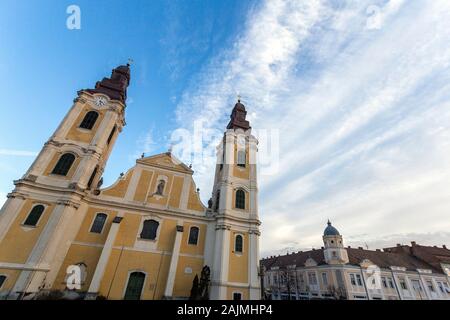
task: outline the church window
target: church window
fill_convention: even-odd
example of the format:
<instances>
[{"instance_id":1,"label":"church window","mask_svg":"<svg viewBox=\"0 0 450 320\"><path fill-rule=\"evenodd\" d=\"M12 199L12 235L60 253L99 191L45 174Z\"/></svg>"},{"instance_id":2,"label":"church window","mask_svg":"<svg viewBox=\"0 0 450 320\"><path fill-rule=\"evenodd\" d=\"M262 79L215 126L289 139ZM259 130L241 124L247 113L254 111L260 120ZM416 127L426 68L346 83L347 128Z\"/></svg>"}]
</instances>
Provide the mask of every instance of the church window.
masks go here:
<instances>
[{"instance_id":1,"label":"church window","mask_svg":"<svg viewBox=\"0 0 450 320\"><path fill-rule=\"evenodd\" d=\"M41 216L44 211L44 206L42 205L37 205L33 207L24 223L24 225L31 226L36 226L36 225L39 220Z\"/></svg>"},{"instance_id":2,"label":"church window","mask_svg":"<svg viewBox=\"0 0 450 320\"><path fill-rule=\"evenodd\" d=\"M195 245L197 245L198 241L199 232L199 228L194 226L190 228L189 238L188 240L188 244Z\"/></svg>"},{"instance_id":3,"label":"church window","mask_svg":"<svg viewBox=\"0 0 450 320\"><path fill-rule=\"evenodd\" d=\"M52 174L62 175L65 176L69 171L72 165L75 160L75 156L73 154L69 153L64 153L60 158L57 163L52 172Z\"/></svg>"},{"instance_id":4,"label":"church window","mask_svg":"<svg viewBox=\"0 0 450 320\"><path fill-rule=\"evenodd\" d=\"M362 280L361 275L357 274L356 273L356 278L358 286L362 286Z\"/></svg>"},{"instance_id":5,"label":"church window","mask_svg":"<svg viewBox=\"0 0 450 320\"><path fill-rule=\"evenodd\" d=\"M242 294L239 292L234 292L233 295L233 300L242 300Z\"/></svg>"},{"instance_id":6,"label":"church window","mask_svg":"<svg viewBox=\"0 0 450 320\"><path fill-rule=\"evenodd\" d=\"M235 201L236 208L241 209L245 209L245 191L241 190L237 190L236 192Z\"/></svg>"},{"instance_id":7,"label":"church window","mask_svg":"<svg viewBox=\"0 0 450 320\"><path fill-rule=\"evenodd\" d=\"M128 282L124 298L124 300L140 300L145 280L146 275L144 273L140 272L132 272L129 276Z\"/></svg>"},{"instance_id":8,"label":"church window","mask_svg":"<svg viewBox=\"0 0 450 320\"><path fill-rule=\"evenodd\" d=\"M103 228L107 218L107 215L103 213L98 213L95 218L91 228L90 232L95 233L102 233Z\"/></svg>"},{"instance_id":9,"label":"church window","mask_svg":"<svg viewBox=\"0 0 450 320\"><path fill-rule=\"evenodd\" d=\"M356 286L356 279L354 274L350 274L350 280L352 285L355 286Z\"/></svg>"},{"instance_id":10,"label":"church window","mask_svg":"<svg viewBox=\"0 0 450 320\"><path fill-rule=\"evenodd\" d=\"M243 239L242 235L237 235L235 238L235 252L238 253L242 253L243 251Z\"/></svg>"},{"instance_id":11,"label":"church window","mask_svg":"<svg viewBox=\"0 0 450 320\"><path fill-rule=\"evenodd\" d=\"M140 236L141 239L154 240L156 239L158 227L159 227L159 223L157 221L153 220L146 220L144 222L142 230Z\"/></svg>"},{"instance_id":12,"label":"church window","mask_svg":"<svg viewBox=\"0 0 450 320\"><path fill-rule=\"evenodd\" d=\"M4 275L0 275L0 289L1 289L6 280L6 276Z\"/></svg>"},{"instance_id":13,"label":"church window","mask_svg":"<svg viewBox=\"0 0 450 320\"><path fill-rule=\"evenodd\" d=\"M80 128L87 129L92 129L98 117L98 113L95 111L89 111L85 116L83 120L80 125Z\"/></svg>"},{"instance_id":14,"label":"church window","mask_svg":"<svg viewBox=\"0 0 450 320\"><path fill-rule=\"evenodd\" d=\"M111 132L107 140L107 144L109 145L114 135L116 130L116 126L115 125Z\"/></svg>"},{"instance_id":15,"label":"church window","mask_svg":"<svg viewBox=\"0 0 450 320\"><path fill-rule=\"evenodd\" d=\"M239 150L238 153L238 158L237 165L241 167L245 167L246 165L246 154L245 150Z\"/></svg>"}]
</instances>

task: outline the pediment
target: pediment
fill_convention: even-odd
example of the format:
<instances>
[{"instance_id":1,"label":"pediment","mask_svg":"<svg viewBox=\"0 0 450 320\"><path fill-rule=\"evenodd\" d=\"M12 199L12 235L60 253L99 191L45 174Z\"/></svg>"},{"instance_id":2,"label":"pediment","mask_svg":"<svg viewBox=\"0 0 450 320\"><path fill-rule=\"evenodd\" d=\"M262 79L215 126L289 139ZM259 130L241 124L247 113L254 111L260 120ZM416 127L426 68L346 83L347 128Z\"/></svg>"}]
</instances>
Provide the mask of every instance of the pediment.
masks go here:
<instances>
[{"instance_id":1,"label":"pediment","mask_svg":"<svg viewBox=\"0 0 450 320\"><path fill-rule=\"evenodd\" d=\"M360 266L363 268L370 268L368 267L373 266L375 265L371 260L367 259L363 259L360 263Z\"/></svg>"},{"instance_id":2,"label":"pediment","mask_svg":"<svg viewBox=\"0 0 450 320\"><path fill-rule=\"evenodd\" d=\"M137 160L136 162L144 165L161 168L186 173L192 174L193 173L192 169L191 169L178 159L170 152L160 154L156 155L142 158Z\"/></svg>"},{"instance_id":3,"label":"pediment","mask_svg":"<svg viewBox=\"0 0 450 320\"><path fill-rule=\"evenodd\" d=\"M310 258L308 258L305 262L305 267L309 267L316 266L318 265L316 261L314 259Z\"/></svg>"}]
</instances>

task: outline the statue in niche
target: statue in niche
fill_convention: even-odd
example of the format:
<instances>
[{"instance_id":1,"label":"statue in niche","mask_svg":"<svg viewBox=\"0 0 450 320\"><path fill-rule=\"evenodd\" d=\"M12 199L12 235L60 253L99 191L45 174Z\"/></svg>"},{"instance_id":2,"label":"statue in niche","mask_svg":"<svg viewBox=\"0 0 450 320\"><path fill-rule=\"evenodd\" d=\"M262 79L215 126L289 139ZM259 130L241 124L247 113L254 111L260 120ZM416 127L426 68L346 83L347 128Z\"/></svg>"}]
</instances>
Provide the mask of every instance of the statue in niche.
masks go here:
<instances>
[{"instance_id":1,"label":"statue in niche","mask_svg":"<svg viewBox=\"0 0 450 320\"><path fill-rule=\"evenodd\" d=\"M156 194L159 195L163 195L164 188L165 186L165 182L164 180L160 180L158 185L157 188Z\"/></svg>"}]
</instances>

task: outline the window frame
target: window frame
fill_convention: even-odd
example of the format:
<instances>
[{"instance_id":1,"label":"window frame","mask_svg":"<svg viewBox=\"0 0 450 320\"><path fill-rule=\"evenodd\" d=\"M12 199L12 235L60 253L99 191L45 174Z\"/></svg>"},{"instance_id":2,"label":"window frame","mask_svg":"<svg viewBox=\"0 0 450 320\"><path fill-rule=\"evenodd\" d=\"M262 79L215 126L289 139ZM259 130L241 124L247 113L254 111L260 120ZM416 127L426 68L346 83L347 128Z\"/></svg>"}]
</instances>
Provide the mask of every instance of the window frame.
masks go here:
<instances>
[{"instance_id":1,"label":"window frame","mask_svg":"<svg viewBox=\"0 0 450 320\"><path fill-rule=\"evenodd\" d=\"M193 226L190 226L188 235L187 240L187 244L193 246L198 246L200 235L200 227L196 225L191 225ZM197 231L196 243L194 244L195 243L190 243L190 239L191 233L194 228L198 229L197 230Z\"/></svg>"},{"instance_id":2,"label":"window frame","mask_svg":"<svg viewBox=\"0 0 450 320\"><path fill-rule=\"evenodd\" d=\"M244 189L240 188L237 188L235 192L235 208L241 210L246 210L246 191ZM239 207L238 204L238 194L240 194L242 193L243 195L243 207ZM242 200L241 198L239 201L239 204Z\"/></svg>"},{"instance_id":3,"label":"window frame","mask_svg":"<svg viewBox=\"0 0 450 320\"><path fill-rule=\"evenodd\" d=\"M93 129L96 123L99 118L100 114L95 110L89 110L91 111L87 111L79 125L78 128L84 130L89 130L89 131ZM95 119L93 120L89 119L85 119L91 114L96 114ZM86 126L85 122L89 125L91 126L89 127L84 127L81 125L85 124Z\"/></svg>"},{"instance_id":4,"label":"window frame","mask_svg":"<svg viewBox=\"0 0 450 320\"><path fill-rule=\"evenodd\" d=\"M143 220L138 237L139 240L148 241L157 241L159 237L159 232L161 224L161 222L153 218L148 218ZM153 221L157 223L157 226L155 232L155 236L153 239L145 238L142 237L142 234L144 230L145 226L145 223L148 221Z\"/></svg>"},{"instance_id":5,"label":"window frame","mask_svg":"<svg viewBox=\"0 0 450 320\"><path fill-rule=\"evenodd\" d=\"M234 241L233 252L237 255L242 255L244 252L244 235L240 233L236 233L234 237ZM238 251L236 250L237 240L238 237L240 237L242 242L241 243L241 251Z\"/></svg>"},{"instance_id":6,"label":"window frame","mask_svg":"<svg viewBox=\"0 0 450 320\"><path fill-rule=\"evenodd\" d=\"M100 234L102 234L105 228L105 226L109 216L107 213L103 212L96 212L96 213L93 219L92 220L89 230L89 233ZM92 231L93 226L94 226L96 218L100 215L104 215L106 216L104 221L100 232L96 232Z\"/></svg>"},{"instance_id":7,"label":"window frame","mask_svg":"<svg viewBox=\"0 0 450 320\"><path fill-rule=\"evenodd\" d=\"M139 269L133 269L128 271L128 274L126 283L124 287L122 296L122 300L125 300L125 296L127 291L129 282L130 280L131 274L136 273L140 273L144 274L144 279L141 290L139 298L139 300L142 300L142 296L147 282L148 276L147 272L144 271Z\"/></svg>"},{"instance_id":8,"label":"window frame","mask_svg":"<svg viewBox=\"0 0 450 320\"><path fill-rule=\"evenodd\" d=\"M32 207L23 221L22 220L21 226L27 227L30 228L34 228L38 227L42 217L45 212L47 208L47 205L40 203L36 203L32 205ZM38 206L42 206L43 208L42 212L41 212L39 217L34 225L28 224L26 224L27 221L34 208Z\"/></svg>"},{"instance_id":9,"label":"window frame","mask_svg":"<svg viewBox=\"0 0 450 320\"><path fill-rule=\"evenodd\" d=\"M73 152L70 151L62 153L59 157L58 160L54 166L51 172L51 175L59 176L63 177L67 177L78 157L78 155ZM73 156L73 160L67 170L64 174L56 172L55 171L59 164L62 158L67 155L69 155Z\"/></svg>"}]
</instances>

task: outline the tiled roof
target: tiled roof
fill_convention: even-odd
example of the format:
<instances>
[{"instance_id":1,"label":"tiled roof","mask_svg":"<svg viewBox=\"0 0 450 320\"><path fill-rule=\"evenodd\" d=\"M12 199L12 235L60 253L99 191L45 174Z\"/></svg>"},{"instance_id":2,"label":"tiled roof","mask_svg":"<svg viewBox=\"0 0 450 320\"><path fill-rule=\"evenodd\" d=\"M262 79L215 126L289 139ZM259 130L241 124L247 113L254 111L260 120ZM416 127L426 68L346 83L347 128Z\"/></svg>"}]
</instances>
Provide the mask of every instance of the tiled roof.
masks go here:
<instances>
[{"instance_id":1,"label":"tiled roof","mask_svg":"<svg viewBox=\"0 0 450 320\"><path fill-rule=\"evenodd\" d=\"M346 248L349 258L349 265L354 265L358 266L364 259L368 259L373 263L381 268L390 268L391 266L402 267L406 268L408 270L415 271L418 269L427 269L431 270L435 273L442 273L442 270L416 257L405 252L386 252L378 250L376 251L352 248ZM289 265L295 265L298 267L304 266L307 259L310 258L314 259L318 265L326 264L324 258L323 249L292 253L287 255L272 257L261 260L261 265L265 267L268 270L273 267L277 267L284 268Z\"/></svg>"}]
</instances>

